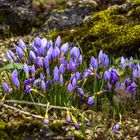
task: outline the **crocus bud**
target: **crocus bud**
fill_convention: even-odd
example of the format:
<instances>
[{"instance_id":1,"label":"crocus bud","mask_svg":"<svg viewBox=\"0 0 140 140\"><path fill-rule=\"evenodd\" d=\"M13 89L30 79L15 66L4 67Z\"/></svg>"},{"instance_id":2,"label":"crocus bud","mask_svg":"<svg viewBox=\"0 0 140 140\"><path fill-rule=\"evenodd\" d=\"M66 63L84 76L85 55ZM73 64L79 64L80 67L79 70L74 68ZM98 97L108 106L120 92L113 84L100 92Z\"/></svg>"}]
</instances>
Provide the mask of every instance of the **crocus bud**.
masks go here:
<instances>
[{"instance_id":1,"label":"crocus bud","mask_svg":"<svg viewBox=\"0 0 140 140\"><path fill-rule=\"evenodd\" d=\"M72 114L71 117L72 115L72 120L75 126L75 128L79 130L80 128L78 123L76 119Z\"/></svg>"},{"instance_id":2,"label":"crocus bud","mask_svg":"<svg viewBox=\"0 0 140 140\"><path fill-rule=\"evenodd\" d=\"M27 64L25 62L24 66L23 70L24 68L24 72L27 79L29 76L29 68Z\"/></svg>"},{"instance_id":3,"label":"crocus bud","mask_svg":"<svg viewBox=\"0 0 140 140\"><path fill-rule=\"evenodd\" d=\"M39 47L37 52L38 56L43 56L45 52L43 51L45 51L44 48L45 47Z\"/></svg>"},{"instance_id":4,"label":"crocus bud","mask_svg":"<svg viewBox=\"0 0 140 140\"><path fill-rule=\"evenodd\" d=\"M68 92L71 93L74 89L71 83L69 83L68 86Z\"/></svg>"},{"instance_id":5,"label":"crocus bud","mask_svg":"<svg viewBox=\"0 0 140 140\"><path fill-rule=\"evenodd\" d=\"M67 109L66 114L66 119L68 123L71 122L71 118L70 113Z\"/></svg>"},{"instance_id":6,"label":"crocus bud","mask_svg":"<svg viewBox=\"0 0 140 140\"><path fill-rule=\"evenodd\" d=\"M43 67L43 61L41 57L37 57L36 59L36 63L39 68L42 67Z\"/></svg>"},{"instance_id":7,"label":"crocus bud","mask_svg":"<svg viewBox=\"0 0 140 140\"><path fill-rule=\"evenodd\" d=\"M70 56L76 59L78 59L80 55L80 51L78 47L73 47L70 51Z\"/></svg>"},{"instance_id":8,"label":"crocus bud","mask_svg":"<svg viewBox=\"0 0 140 140\"><path fill-rule=\"evenodd\" d=\"M60 49L61 53L62 54L68 53L67 52L69 48L69 47L68 43L66 43L62 45Z\"/></svg>"},{"instance_id":9,"label":"crocus bud","mask_svg":"<svg viewBox=\"0 0 140 140\"><path fill-rule=\"evenodd\" d=\"M97 70L98 68L98 60L94 57L92 56L90 61L90 65Z\"/></svg>"},{"instance_id":10,"label":"crocus bud","mask_svg":"<svg viewBox=\"0 0 140 140\"><path fill-rule=\"evenodd\" d=\"M94 101L94 96L92 96L88 98L88 105L91 106L93 105Z\"/></svg>"},{"instance_id":11,"label":"crocus bud","mask_svg":"<svg viewBox=\"0 0 140 140\"><path fill-rule=\"evenodd\" d=\"M34 46L38 48L39 47L40 47L42 42L40 38L37 36L34 42Z\"/></svg>"},{"instance_id":12,"label":"crocus bud","mask_svg":"<svg viewBox=\"0 0 140 140\"><path fill-rule=\"evenodd\" d=\"M9 49L8 53L13 60L14 60L15 56L15 54L10 50Z\"/></svg>"},{"instance_id":13,"label":"crocus bud","mask_svg":"<svg viewBox=\"0 0 140 140\"><path fill-rule=\"evenodd\" d=\"M26 46L24 42L23 42L21 38L18 43L18 45L23 51L26 50Z\"/></svg>"},{"instance_id":14,"label":"crocus bud","mask_svg":"<svg viewBox=\"0 0 140 140\"><path fill-rule=\"evenodd\" d=\"M61 38L62 37L58 36L55 42L55 47L59 47L61 43Z\"/></svg>"},{"instance_id":15,"label":"crocus bud","mask_svg":"<svg viewBox=\"0 0 140 140\"><path fill-rule=\"evenodd\" d=\"M65 65L63 64L61 64L59 68L60 75L61 74L63 74L66 70Z\"/></svg>"},{"instance_id":16,"label":"crocus bud","mask_svg":"<svg viewBox=\"0 0 140 140\"><path fill-rule=\"evenodd\" d=\"M19 47L17 45L16 50L16 54L20 57L22 58L24 55L24 54L23 50Z\"/></svg>"},{"instance_id":17,"label":"crocus bud","mask_svg":"<svg viewBox=\"0 0 140 140\"><path fill-rule=\"evenodd\" d=\"M3 82L5 83L2 83L2 87L4 91L4 92L8 93L9 91L9 85L8 87L7 83Z\"/></svg>"},{"instance_id":18,"label":"crocus bud","mask_svg":"<svg viewBox=\"0 0 140 140\"><path fill-rule=\"evenodd\" d=\"M43 92L44 91L46 90L46 85L43 79L41 82L41 86Z\"/></svg>"},{"instance_id":19,"label":"crocus bud","mask_svg":"<svg viewBox=\"0 0 140 140\"><path fill-rule=\"evenodd\" d=\"M36 56L34 52L32 51L30 51L29 56L32 61L36 61Z\"/></svg>"},{"instance_id":20,"label":"crocus bud","mask_svg":"<svg viewBox=\"0 0 140 140\"><path fill-rule=\"evenodd\" d=\"M45 124L48 124L50 120L49 119L48 113L46 111L44 121Z\"/></svg>"},{"instance_id":21,"label":"crocus bud","mask_svg":"<svg viewBox=\"0 0 140 140\"><path fill-rule=\"evenodd\" d=\"M77 92L80 96L84 96L84 92L82 88L78 88L77 91Z\"/></svg>"},{"instance_id":22,"label":"crocus bud","mask_svg":"<svg viewBox=\"0 0 140 140\"><path fill-rule=\"evenodd\" d=\"M118 131L120 128L119 124L115 124L113 128L113 131Z\"/></svg>"},{"instance_id":23,"label":"crocus bud","mask_svg":"<svg viewBox=\"0 0 140 140\"><path fill-rule=\"evenodd\" d=\"M31 67L31 71L32 77L34 77L36 72L35 70L35 66L34 65Z\"/></svg>"},{"instance_id":24,"label":"crocus bud","mask_svg":"<svg viewBox=\"0 0 140 140\"><path fill-rule=\"evenodd\" d=\"M18 79L18 74L17 70L14 70L12 73L12 83L18 88L20 88L20 83Z\"/></svg>"},{"instance_id":25,"label":"crocus bud","mask_svg":"<svg viewBox=\"0 0 140 140\"><path fill-rule=\"evenodd\" d=\"M61 85L62 83L63 85L64 80L63 82L63 75L61 73L59 81Z\"/></svg>"},{"instance_id":26,"label":"crocus bud","mask_svg":"<svg viewBox=\"0 0 140 140\"><path fill-rule=\"evenodd\" d=\"M49 57L47 55L44 59L45 68L48 68L49 66Z\"/></svg>"},{"instance_id":27,"label":"crocus bud","mask_svg":"<svg viewBox=\"0 0 140 140\"><path fill-rule=\"evenodd\" d=\"M45 48L47 43L47 39L46 38L42 38L41 43L41 47Z\"/></svg>"}]
</instances>

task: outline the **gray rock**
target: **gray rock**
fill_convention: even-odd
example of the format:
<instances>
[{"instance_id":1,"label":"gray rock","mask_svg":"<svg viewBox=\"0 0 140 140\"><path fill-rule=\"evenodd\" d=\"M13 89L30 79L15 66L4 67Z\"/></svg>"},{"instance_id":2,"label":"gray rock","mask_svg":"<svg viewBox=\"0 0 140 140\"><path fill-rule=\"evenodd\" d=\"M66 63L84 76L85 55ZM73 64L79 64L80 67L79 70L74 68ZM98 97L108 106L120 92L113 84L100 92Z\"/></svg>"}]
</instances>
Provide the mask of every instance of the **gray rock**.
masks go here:
<instances>
[{"instance_id":1,"label":"gray rock","mask_svg":"<svg viewBox=\"0 0 140 140\"><path fill-rule=\"evenodd\" d=\"M70 1L68 2L62 7L58 9L54 9L50 14L43 25L42 24L41 31L47 32L51 30L57 30L70 29L74 27L80 26L83 22L85 18L93 12L97 11L97 6L96 2L91 0L89 1L82 0L80 1Z\"/></svg>"},{"instance_id":2,"label":"gray rock","mask_svg":"<svg viewBox=\"0 0 140 140\"><path fill-rule=\"evenodd\" d=\"M30 32L35 21L35 13L32 8L32 1L30 0L0 0L0 30L0 34L3 35L7 33L7 34L11 34L22 35Z\"/></svg>"}]
</instances>

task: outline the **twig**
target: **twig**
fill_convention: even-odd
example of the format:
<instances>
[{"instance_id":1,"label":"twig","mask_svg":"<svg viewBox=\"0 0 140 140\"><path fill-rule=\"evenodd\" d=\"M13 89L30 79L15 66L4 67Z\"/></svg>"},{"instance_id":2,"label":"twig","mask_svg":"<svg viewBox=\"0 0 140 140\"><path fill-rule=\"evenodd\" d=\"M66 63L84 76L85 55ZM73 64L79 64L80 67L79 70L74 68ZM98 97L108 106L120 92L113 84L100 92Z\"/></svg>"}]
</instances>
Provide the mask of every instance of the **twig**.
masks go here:
<instances>
[{"instance_id":1,"label":"twig","mask_svg":"<svg viewBox=\"0 0 140 140\"><path fill-rule=\"evenodd\" d=\"M20 104L33 105L44 107L47 107L48 106L50 110L52 108L57 109L70 110L77 110L79 109L65 107L58 106L50 105L39 103L32 102L26 101L10 100L6 100L3 102L8 103L16 103Z\"/></svg>"},{"instance_id":2,"label":"twig","mask_svg":"<svg viewBox=\"0 0 140 140\"><path fill-rule=\"evenodd\" d=\"M3 107L8 108L9 108L16 111L24 114L27 115L40 119L44 119L44 117L37 115L29 113L30 112L23 111L14 107L10 106L6 104L3 104Z\"/></svg>"}]
</instances>

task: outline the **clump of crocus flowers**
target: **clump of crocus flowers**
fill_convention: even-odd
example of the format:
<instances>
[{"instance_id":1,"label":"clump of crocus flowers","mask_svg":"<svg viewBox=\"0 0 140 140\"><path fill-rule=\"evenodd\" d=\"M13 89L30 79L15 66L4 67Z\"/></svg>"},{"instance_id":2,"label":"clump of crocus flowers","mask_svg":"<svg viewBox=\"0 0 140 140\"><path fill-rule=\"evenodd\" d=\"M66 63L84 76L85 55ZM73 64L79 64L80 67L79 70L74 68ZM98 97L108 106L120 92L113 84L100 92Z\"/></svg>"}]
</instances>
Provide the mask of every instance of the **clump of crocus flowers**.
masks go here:
<instances>
[{"instance_id":1,"label":"clump of crocus flowers","mask_svg":"<svg viewBox=\"0 0 140 140\"><path fill-rule=\"evenodd\" d=\"M123 58L121 58L120 69L124 69L129 66L132 70L132 78L126 78L123 83L118 80L122 79L120 78L118 70L114 67L109 66L110 62L108 55L101 50L98 55L96 59L95 55L91 57L89 67L85 67L83 71L80 69L83 65L83 57L80 50L77 46L71 46L67 43L61 44L61 38L62 37L58 36L54 43L52 41L45 38L36 37L32 45L27 47L24 42L20 39L16 48L15 53L9 50L6 55L7 60L12 64L22 64L22 69L15 69L11 71L10 75L11 85L3 81L2 86L4 93L10 93L13 95L16 93L20 94L22 98L26 99L29 94L37 95L37 98L42 98L47 102L51 104L55 103L55 105L76 106L77 108L81 104L86 104L88 108L92 109L96 97L111 91L116 88L121 88L129 93L134 95L136 90L137 84L135 83L136 79L140 77L140 64L134 65L132 56L129 63L125 63L130 60ZM72 120L78 130L79 129L79 125L77 120L72 114L67 111L67 122L70 122ZM45 122L49 123L48 113L45 118ZM88 84L87 88L86 84L89 80L91 84ZM64 91L59 92L59 89L63 89ZM59 99L61 102L57 103Z\"/></svg>"}]
</instances>

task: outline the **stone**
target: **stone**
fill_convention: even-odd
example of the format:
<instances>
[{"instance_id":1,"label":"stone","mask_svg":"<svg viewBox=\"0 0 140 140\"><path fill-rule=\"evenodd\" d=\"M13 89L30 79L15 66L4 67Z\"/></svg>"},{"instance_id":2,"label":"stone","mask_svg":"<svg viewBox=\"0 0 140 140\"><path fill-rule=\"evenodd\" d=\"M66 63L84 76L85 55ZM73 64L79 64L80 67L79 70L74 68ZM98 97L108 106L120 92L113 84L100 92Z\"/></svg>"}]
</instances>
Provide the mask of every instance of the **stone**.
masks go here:
<instances>
[{"instance_id":1,"label":"stone","mask_svg":"<svg viewBox=\"0 0 140 140\"><path fill-rule=\"evenodd\" d=\"M30 0L0 0L0 32L1 36L6 34L7 35L12 34L21 35L29 33L32 29L33 26L35 22L35 13L32 8L32 1Z\"/></svg>"},{"instance_id":2,"label":"stone","mask_svg":"<svg viewBox=\"0 0 140 140\"><path fill-rule=\"evenodd\" d=\"M97 3L95 1L91 0L89 1L85 0L81 0L79 1L69 1L67 2L63 5L56 9L52 10L52 11L41 28L41 32L47 32L52 30L57 30L72 29L72 28L80 26L83 22L86 17L92 13L96 11L97 11Z\"/></svg>"}]
</instances>

